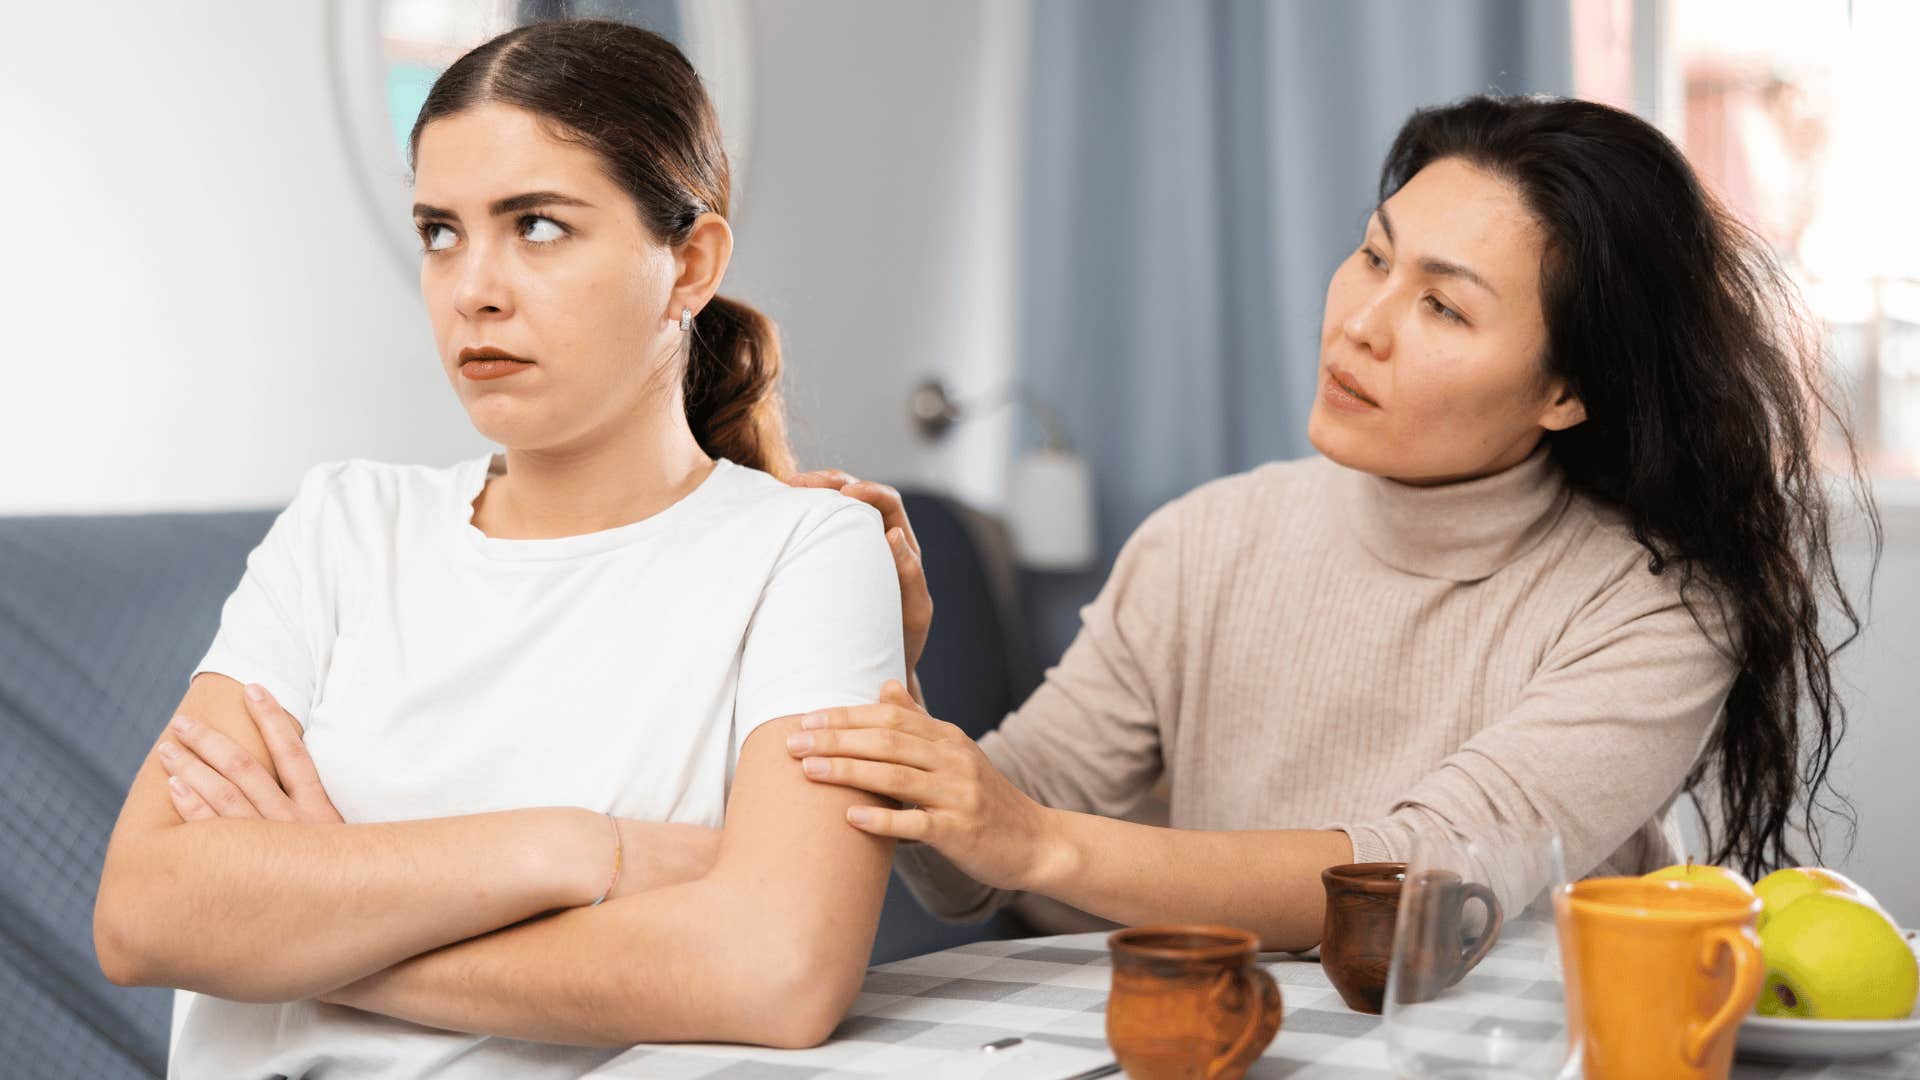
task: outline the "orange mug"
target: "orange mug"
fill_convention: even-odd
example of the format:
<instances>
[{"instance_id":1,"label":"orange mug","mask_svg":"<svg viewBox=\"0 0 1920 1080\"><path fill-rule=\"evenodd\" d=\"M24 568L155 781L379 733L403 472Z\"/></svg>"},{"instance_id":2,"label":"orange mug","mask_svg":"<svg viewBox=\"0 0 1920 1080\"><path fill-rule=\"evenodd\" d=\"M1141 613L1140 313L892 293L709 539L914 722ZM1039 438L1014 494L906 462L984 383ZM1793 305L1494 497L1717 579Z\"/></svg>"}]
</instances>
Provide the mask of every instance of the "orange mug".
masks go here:
<instances>
[{"instance_id":1,"label":"orange mug","mask_svg":"<svg viewBox=\"0 0 1920 1080\"><path fill-rule=\"evenodd\" d=\"M1649 1080L1653 1078L1724 1078L1729 1074L1738 1024L1753 1008L1764 979L1764 964L1754 926L1760 902L1736 893L1678 882L1619 877L1590 879L1566 886L1556 900L1565 966L1570 1036L1582 1044L1585 1080Z\"/></svg>"}]
</instances>

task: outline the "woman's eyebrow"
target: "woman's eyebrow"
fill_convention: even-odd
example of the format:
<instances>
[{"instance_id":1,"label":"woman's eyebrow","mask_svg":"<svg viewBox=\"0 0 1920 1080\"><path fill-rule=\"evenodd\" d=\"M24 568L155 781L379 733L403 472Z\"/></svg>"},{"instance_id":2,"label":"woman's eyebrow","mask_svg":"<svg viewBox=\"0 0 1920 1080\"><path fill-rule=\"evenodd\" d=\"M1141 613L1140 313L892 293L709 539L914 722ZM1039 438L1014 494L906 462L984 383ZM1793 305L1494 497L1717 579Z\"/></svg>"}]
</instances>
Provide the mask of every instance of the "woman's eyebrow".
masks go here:
<instances>
[{"instance_id":1,"label":"woman's eyebrow","mask_svg":"<svg viewBox=\"0 0 1920 1080\"><path fill-rule=\"evenodd\" d=\"M540 206L573 206L592 209L592 204L572 196L552 191L536 191L503 198L492 203L489 208L491 216L500 216ZM458 215L450 210L416 202L412 211L415 219L459 221Z\"/></svg>"},{"instance_id":2,"label":"woman's eyebrow","mask_svg":"<svg viewBox=\"0 0 1920 1080\"><path fill-rule=\"evenodd\" d=\"M1420 269L1429 276L1451 277L1471 282L1497 298L1500 294L1487 280L1466 266L1437 258L1427 257L1419 260Z\"/></svg>"},{"instance_id":3,"label":"woman's eyebrow","mask_svg":"<svg viewBox=\"0 0 1920 1080\"><path fill-rule=\"evenodd\" d=\"M1451 277L1469 281L1497 298L1500 294L1486 279L1471 269L1461 264L1432 257L1426 257L1417 261L1421 271L1431 276ZM1379 221L1389 243L1394 243L1394 235L1390 220L1383 206L1377 206L1373 212Z\"/></svg>"}]
</instances>

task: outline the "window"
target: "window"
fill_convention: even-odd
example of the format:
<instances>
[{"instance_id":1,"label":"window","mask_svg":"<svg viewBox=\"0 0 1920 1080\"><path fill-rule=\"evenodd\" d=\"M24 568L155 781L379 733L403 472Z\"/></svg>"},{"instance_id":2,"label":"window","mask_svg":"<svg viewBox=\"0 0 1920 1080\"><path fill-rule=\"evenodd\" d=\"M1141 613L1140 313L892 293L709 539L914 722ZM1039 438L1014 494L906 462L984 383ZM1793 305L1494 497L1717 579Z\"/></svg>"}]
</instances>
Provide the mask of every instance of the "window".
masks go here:
<instances>
[{"instance_id":1,"label":"window","mask_svg":"<svg viewBox=\"0 0 1920 1080\"><path fill-rule=\"evenodd\" d=\"M1914 136L1920 104L1920 4L1904 0L1573 0L1576 93L1648 116L1682 147L1706 184L1768 242L1800 285L1824 332L1834 382L1849 410L1868 466L1896 490L1913 488L1895 478L1920 478L1920 211L1913 196L1920 179L1920 139Z\"/></svg>"}]
</instances>

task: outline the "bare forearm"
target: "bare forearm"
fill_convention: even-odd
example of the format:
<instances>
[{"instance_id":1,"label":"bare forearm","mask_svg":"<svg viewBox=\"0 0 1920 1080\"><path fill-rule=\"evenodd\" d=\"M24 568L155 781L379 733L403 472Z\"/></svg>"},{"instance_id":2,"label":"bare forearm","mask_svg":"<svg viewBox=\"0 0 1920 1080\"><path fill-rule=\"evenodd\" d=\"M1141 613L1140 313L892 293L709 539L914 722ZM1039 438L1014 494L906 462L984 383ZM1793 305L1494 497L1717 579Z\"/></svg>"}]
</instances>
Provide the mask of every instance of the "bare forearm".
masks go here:
<instances>
[{"instance_id":1,"label":"bare forearm","mask_svg":"<svg viewBox=\"0 0 1920 1080\"><path fill-rule=\"evenodd\" d=\"M1258 934L1265 949L1305 950L1319 943L1325 910L1321 870L1353 860L1351 843L1344 832L1307 830L1215 831L1162 828L1080 813L1050 811L1049 839L1026 888L1127 926L1161 922L1207 922L1247 928Z\"/></svg>"},{"instance_id":2,"label":"bare forearm","mask_svg":"<svg viewBox=\"0 0 1920 1080\"><path fill-rule=\"evenodd\" d=\"M489 931L558 907L588 901L584 861L569 858L586 810L545 808L447 818L375 824L309 824L227 819L162 828L109 850L96 917L102 964L117 981L185 988L245 1001L281 1001L313 996L425 951Z\"/></svg>"},{"instance_id":3,"label":"bare forearm","mask_svg":"<svg viewBox=\"0 0 1920 1080\"><path fill-rule=\"evenodd\" d=\"M879 801L870 796L810 784L786 755L785 740L799 729L797 716L760 725L741 752L716 863L698 880L658 888L509 928L431 952L326 995L327 1000L433 1027L551 1042L613 1046L645 1041L734 1041L776 1046L807 1046L827 1038L858 992L879 916L893 844L847 826L847 808Z\"/></svg>"},{"instance_id":4,"label":"bare forearm","mask_svg":"<svg viewBox=\"0 0 1920 1080\"><path fill-rule=\"evenodd\" d=\"M574 1045L621 1046L650 1041L720 1041L802 1046L818 1042L845 1006L841 1001L827 1018L817 1014L846 960L796 948L788 914L748 883L709 878L526 922L422 955L327 995L331 1002L443 1029ZM872 935L870 914L849 912L862 944L853 959L861 968Z\"/></svg>"}]
</instances>

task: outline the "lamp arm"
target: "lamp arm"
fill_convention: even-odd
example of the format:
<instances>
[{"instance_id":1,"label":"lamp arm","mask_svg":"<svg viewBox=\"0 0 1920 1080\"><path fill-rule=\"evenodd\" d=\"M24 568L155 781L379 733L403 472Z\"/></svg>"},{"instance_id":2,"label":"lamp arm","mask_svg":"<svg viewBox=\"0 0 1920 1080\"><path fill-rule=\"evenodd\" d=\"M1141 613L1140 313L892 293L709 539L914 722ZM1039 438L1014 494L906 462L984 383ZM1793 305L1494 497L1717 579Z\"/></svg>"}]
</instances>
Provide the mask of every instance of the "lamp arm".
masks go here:
<instances>
[{"instance_id":1,"label":"lamp arm","mask_svg":"<svg viewBox=\"0 0 1920 1080\"><path fill-rule=\"evenodd\" d=\"M1010 404L1019 403L1026 405L1040 428L1048 450L1058 452L1071 452L1071 442L1057 412L1043 402L1028 384L1013 379L992 391L966 401L956 401L939 378L932 378L918 386L909 399L910 412L923 437L937 441L955 424L965 419L986 414Z\"/></svg>"}]
</instances>

